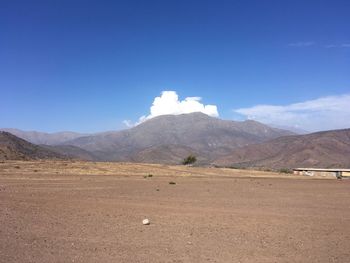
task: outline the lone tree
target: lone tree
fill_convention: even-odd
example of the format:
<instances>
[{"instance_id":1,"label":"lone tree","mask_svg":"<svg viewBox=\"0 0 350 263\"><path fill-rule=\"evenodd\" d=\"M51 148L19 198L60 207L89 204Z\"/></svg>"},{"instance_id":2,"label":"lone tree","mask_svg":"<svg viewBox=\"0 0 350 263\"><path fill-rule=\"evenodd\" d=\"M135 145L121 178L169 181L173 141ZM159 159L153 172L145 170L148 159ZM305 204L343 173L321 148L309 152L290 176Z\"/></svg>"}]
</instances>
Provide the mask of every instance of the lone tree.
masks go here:
<instances>
[{"instance_id":1,"label":"lone tree","mask_svg":"<svg viewBox=\"0 0 350 263\"><path fill-rule=\"evenodd\" d=\"M197 160L195 156L191 154L192 155L190 155L183 160L182 163L184 165L189 165L194 164Z\"/></svg>"}]
</instances>

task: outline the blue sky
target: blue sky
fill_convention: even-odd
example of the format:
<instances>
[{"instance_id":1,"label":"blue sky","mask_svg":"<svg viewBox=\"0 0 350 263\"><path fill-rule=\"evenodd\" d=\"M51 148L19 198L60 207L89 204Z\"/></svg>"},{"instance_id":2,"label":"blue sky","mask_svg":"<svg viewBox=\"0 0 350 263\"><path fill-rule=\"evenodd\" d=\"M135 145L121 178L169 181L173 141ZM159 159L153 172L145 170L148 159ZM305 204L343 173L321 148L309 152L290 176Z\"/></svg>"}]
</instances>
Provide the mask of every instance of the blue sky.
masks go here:
<instances>
[{"instance_id":1,"label":"blue sky","mask_svg":"<svg viewBox=\"0 0 350 263\"><path fill-rule=\"evenodd\" d=\"M126 128L122 121L138 122L141 116L151 116L151 107L155 97L161 96L162 91L176 91L180 101L188 97L202 97L201 104L216 105L220 118L240 120L250 118L278 125L286 125L315 130L350 127L350 110L346 108L350 101L350 1L268 1L87 1L26 1L6 0L0 2L0 126L51 132L65 130L93 132ZM269 106L262 109L259 105ZM311 123L317 117L317 123Z\"/></svg>"}]
</instances>

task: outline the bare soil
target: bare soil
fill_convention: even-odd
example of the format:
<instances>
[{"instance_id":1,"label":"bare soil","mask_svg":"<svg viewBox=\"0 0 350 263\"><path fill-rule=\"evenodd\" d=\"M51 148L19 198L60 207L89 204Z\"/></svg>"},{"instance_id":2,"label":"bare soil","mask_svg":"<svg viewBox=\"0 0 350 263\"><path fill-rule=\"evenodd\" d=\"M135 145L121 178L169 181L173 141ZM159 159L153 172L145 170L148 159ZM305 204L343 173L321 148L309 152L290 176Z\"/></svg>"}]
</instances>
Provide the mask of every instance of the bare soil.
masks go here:
<instances>
[{"instance_id":1,"label":"bare soil","mask_svg":"<svg viewBox=\"0 0 350 263\"><path fill-rule=\"evenodd\" d=\"M47 162L0 162L0 262L281 262L350 262L350 180L331 180L243 170L138 164L66 162ZM141 221L147 217L152 224L144 226Z\"/></svg>"}]
</instances>

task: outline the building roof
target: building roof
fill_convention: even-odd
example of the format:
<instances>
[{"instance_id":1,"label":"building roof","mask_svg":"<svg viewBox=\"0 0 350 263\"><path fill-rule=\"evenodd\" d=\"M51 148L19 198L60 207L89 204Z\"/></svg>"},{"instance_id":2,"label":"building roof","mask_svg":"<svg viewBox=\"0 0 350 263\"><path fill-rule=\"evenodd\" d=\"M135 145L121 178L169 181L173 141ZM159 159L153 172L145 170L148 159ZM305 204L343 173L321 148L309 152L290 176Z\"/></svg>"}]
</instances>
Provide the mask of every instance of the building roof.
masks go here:
<instances>
[{"instance_id":1,"label":"building roof","mask_svg":"<svg viewBox=\"0 0 350 263\"><path fill-rule=\"evenodd\" d=\"M292 170L297 171L312 171L329 172L350 172L350 169L336 168L331 168L327 169L323 168L296 168Z\"/></svg>"}]
</instances>

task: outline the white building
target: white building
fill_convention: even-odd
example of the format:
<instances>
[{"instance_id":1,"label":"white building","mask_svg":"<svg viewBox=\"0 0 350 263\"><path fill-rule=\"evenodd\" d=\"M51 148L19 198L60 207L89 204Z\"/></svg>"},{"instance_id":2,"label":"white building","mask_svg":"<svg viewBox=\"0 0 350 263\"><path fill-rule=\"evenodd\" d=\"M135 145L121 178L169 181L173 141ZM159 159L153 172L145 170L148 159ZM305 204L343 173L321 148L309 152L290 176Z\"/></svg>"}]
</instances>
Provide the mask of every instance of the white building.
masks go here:
<instances>
[{"instance_id":1,"label":"white building","mask_svg":"<svg viewBox=\"0 0 350 263\"><path fill-rule=\"evenodd\" d=\"M350 178L350 169L333 168L329 169L315 168L295 168L297 169L293 169L293 174L303 175L308 176L315 176L328 177L345 178Z\"/></svg>"}]
</instances>

